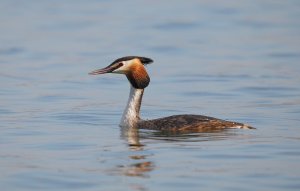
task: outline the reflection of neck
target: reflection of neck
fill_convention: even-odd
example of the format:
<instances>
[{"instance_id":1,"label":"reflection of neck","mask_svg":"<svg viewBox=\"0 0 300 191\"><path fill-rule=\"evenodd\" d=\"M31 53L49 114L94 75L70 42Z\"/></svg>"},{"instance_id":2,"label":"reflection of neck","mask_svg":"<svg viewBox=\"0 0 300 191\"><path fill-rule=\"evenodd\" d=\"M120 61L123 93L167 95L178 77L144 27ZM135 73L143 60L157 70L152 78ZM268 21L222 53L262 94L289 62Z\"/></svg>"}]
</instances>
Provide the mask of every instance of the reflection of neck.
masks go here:
<instances>
[{"instance_id":1,"label":"reflection of neck","mask_svg":"<svg viewBox=\"0 0 300 191\"><path fill-rule=\"evenodd\" d=\"M145 89L137 89L131 86L130 93L126 108L125 108L120 124L121 127L136 127L137 123L140 118L139 115L142 98L144 90Z\"/></svg>"},{"instance_id":2,"label":"reflection of neck","mask_svg":"<svg viewBox=\"0 0 300 191\"><path fill-rule=\"evenodd\" d=\"M134 127L121 127L121 137L127 141L128 145L129 145L131 150L140 150L144 149L141 147L144 146L140 143L139 134L138 128Z\"/></svg>"}]
</instances>

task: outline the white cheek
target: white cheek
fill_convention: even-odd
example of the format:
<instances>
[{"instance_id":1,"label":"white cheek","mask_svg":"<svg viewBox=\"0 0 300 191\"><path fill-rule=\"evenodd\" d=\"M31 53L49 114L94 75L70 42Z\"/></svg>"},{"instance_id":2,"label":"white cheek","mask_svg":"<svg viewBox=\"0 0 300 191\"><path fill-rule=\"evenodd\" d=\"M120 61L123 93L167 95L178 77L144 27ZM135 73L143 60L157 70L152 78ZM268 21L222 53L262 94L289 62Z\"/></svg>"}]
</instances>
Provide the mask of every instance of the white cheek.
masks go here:
<instances>
[{"instance_id":1,"label":"white cheek","mask_svg":"<svg viewBox=\"0 0 300 191\"><path fill-rule=\"evenodd\" d=\"M125 72L121 69L123 68L121 67L117 69L112 72L112 73L123 74Z\"/></svg>"}]
</instances>

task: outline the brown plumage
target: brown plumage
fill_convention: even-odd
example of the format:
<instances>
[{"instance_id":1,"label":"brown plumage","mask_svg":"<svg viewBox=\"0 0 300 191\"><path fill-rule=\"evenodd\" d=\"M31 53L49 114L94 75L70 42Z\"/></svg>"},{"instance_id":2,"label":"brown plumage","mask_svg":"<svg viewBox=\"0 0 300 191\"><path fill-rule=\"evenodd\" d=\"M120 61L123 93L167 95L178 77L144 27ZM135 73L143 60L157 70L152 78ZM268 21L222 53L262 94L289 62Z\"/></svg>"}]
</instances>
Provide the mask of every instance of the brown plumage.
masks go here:
<instances>
[{"instance_id":1,"label":"brown plumage","mask_svg":"<svg viewBox=\"0 0 300 191\"><path fill-rule=\"evenodd\" d=\"M134 64L130 65L128 69L129 70L125 72L125 74L127 78L133 87L139 89L143 89L148 86L150 82L150 78L145 68L139 59L135 58L133 61Z\"/></svg>"},{"instance_id":2,"label":"brown plumage","mask_svg":"<svg viewBox=\"0 0 300 191\"><path fill-rule=\"evenodd\" d=\"M228 121L215 118L201 115L175 115L167 117L150 120L143 120L139 121L138 126L139 128L143 129L147 129L167 131L177 132L179 131L183 132L190 131L194 132L201 131L217 130L221 129L232 128L236 128L253 129L253 127L246 125L245 125L241 123Z\"/></svg>"}]
</instances>

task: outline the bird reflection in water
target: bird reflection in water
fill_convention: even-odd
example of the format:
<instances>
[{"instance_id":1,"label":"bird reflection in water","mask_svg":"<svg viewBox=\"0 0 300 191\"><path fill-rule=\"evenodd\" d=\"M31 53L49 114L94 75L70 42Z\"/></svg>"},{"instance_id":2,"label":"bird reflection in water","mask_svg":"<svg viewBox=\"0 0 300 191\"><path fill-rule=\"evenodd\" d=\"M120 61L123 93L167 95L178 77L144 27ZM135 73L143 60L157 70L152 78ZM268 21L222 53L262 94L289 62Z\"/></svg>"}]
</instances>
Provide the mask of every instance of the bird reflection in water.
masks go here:
<instances>
[{"instance_id":1,"label":"bird reflection in water","mask_svg":"<svg viewBox=\"0 0 300 191\"><path fill-rule=\"evenodd\" d=\"M133 127L128 127L130 128L121 128L121 138L126 140L128 144L130 151L132 151L137 154L131 155L129 157L131 160L132 164L120 165L118 165L114 171L118 174L125 176L136 177L140 177L145 178L150 177L148 173L154 170L154 166L153 162L150 161L146 158L150 155L141 154L144 148L144 145L140 143L139 132L137 128Z\"/></svg>"},{"instance_id":2,"label":"bird reflection in water","mask_svg":"<svg viewBox=\"0 0 300 191\"><path fill-rule=\"evenodd\" d=\"M131 127L125 128L120 128L121 132L121 138L125 140L128 144L129 150L135 154L129 156L131 164L118 165L113 171L115 173L123 176L138 177L146 178L150 177L149 173L155 169L155 166L153 162L148 159L152 156L143 152L145 146L141 143L140 139L145 140L155 140L177 142L195 142L214 141L236 138L240 138L246 136L237 131L224 129L220 130L211 130L192 132L181 132L159 131L155 131L147 130L143 131L135 127Z\"/></svg>"},{"instance_id":3,"label":"bird reflection in water","mask_svg":"<svg viewBox=\"0 0 300 191\"><path fill-rule=\"evenodd\" d=\"M140 143L139 130L136 126L131 126L133 127L122 127L120 128L121 132L121 138L126 140L131 150L143 150L143 145Z\"/></svg>"}]
</instances>

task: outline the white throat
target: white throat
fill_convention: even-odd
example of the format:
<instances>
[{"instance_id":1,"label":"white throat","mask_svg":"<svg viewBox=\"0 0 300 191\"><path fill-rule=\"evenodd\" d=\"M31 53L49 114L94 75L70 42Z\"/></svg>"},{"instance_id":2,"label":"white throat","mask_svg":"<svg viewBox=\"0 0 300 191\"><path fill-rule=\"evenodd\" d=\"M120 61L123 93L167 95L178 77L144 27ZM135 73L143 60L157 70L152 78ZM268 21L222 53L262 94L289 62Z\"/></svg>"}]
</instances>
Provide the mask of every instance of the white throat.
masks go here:
<instances>
[{"instance_id":1,"label":"white throat","mask_svg":"<svg viewBox=\"0 0 300 191\"><path fill-rule=\"evenodd\" d=\"M142 98L144 90L145 89L137 89L131 86L129 97L126 108L125 108L120 124L121 127L133 127L137 125L137 123L140 119L139 115Z\"/></svg>"}]
</instances>

